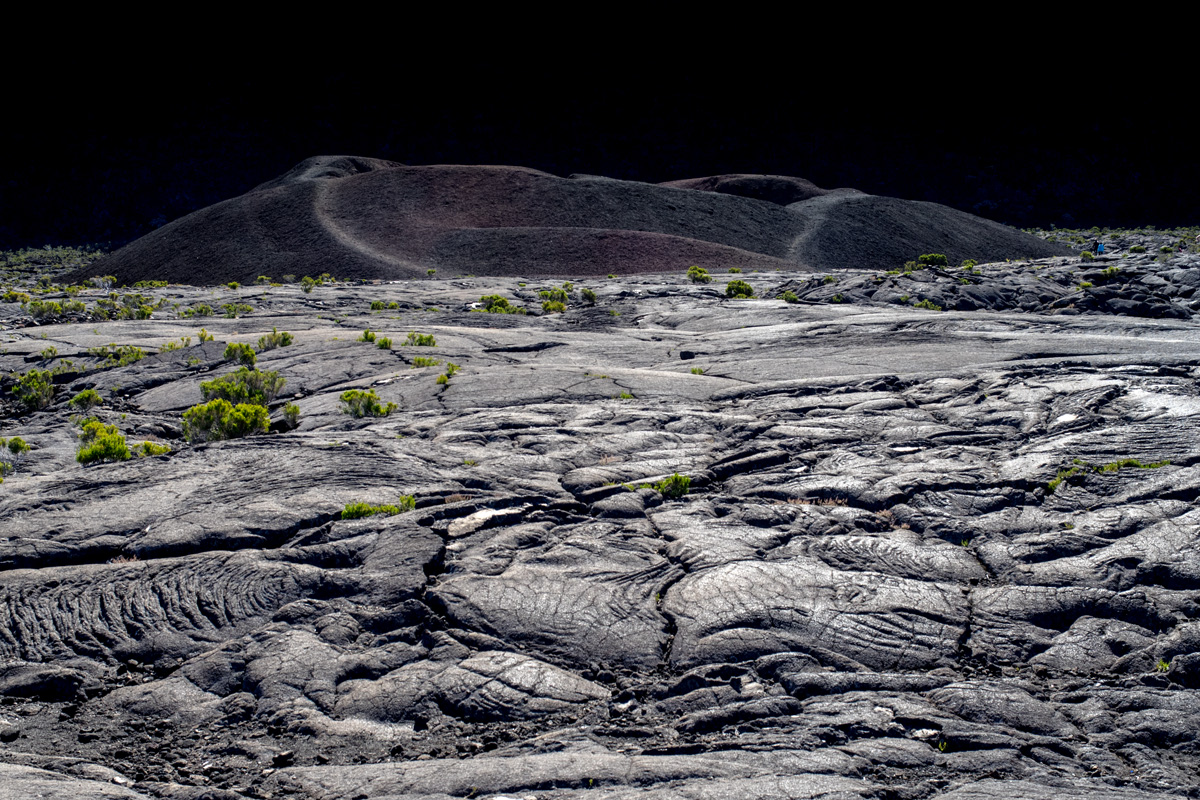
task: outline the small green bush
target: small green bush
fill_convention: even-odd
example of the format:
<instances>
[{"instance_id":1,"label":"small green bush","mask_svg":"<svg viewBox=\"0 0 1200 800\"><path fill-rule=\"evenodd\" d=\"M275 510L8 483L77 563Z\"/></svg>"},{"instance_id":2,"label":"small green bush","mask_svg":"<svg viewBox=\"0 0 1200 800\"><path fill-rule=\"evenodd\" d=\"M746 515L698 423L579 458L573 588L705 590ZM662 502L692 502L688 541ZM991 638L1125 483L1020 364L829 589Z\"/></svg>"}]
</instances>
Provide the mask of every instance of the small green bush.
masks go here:
<instances>
[{"instance_id":1,"label":"small green bush","mask_svg":"<svg viewBox=\"0 0 1200 800\"><path fill-rule=\"evenodd\" d=\"M427 346L432 347L437 346L436 341L434 336L430 334L420 334L410 331L406 339L403 343L403 346Z\"/></svg>"},{"instance_id":2,"label":"small green bush","mask_svg":"<svg viewBox=\"0 0 1200 800\"><path fill-rule=\"evenodd\" d=\"M480 302L484 304L482 311L488 313L511 314L527 314L526 309L522 307L512 305L508 299L500 295L485 295L480 298Z\"/></svg>"},{"instance_id":3,"label":"small green bush","mask_svg":"<svg viewBox=\"0 0 1200 800\"><path fill-rule=\"evenodd\" d=\"M85 465L98 462L123 461L132 457L125 440L116 427L94 419L88 419L81 424L81 444L76 457L78 462Z\"/></svg>"},{"instance_id":4,"label":"small green bush","mask_svg":"<svg viewBox=\"0 0 1200 800\"><path fill-rule=\"evenodd\" d=\"M1146 247L1139 245L1134 245L1128 248L1129 252L1138 253L1146 253Z\"/></svg>"},{"instance_id":5,"label":"small green bush","mask_svg":"<svg viewBox=\"0 0 1200 800\"><path fill-rule=\"evenodd\" d=\"M305 276L300 280L302 291L305 293L311 293L314 287L318 285L318 282L309 276Z\"/></svg>"},{"instance_id":6,"label":"small green bush","mask_svg":"<svg viewBox=\"0 0 1200 800\"><path fill-rule=\"evenodd\" d=\"M30 447L21 437L17 436L7 441L6 447L13 456L19 457L30 451ZM0 438L0 444L4 444L4 440Z\"/></svg>"},{"instance_id":7,"label":"small green bush","mask_svg":"<svg viewBox=\"0 0 1200 800\"><path fill-rule=\"evenodd\" d=\"M206 304L198 304L183 311L182 314L185 317L209 317L213 315L213 311L212 307Z\"/></svg>"},{"instance_id":8,"label":"small green bush","mask_svg":"<svg viewBox=\"0 0 1200 800\"><path fill-rule=\"evenodd\" d=\"M673 473L673 475L654 485L654 489L667 498L676 499L687 494L689 490L691 480L689 476Z\"/></svg>"},{"instance_id":9,"label":"small green bush","mask_svg":"<svg viewBox=\"0 0 1200 800\"><path fill-rule=\"evenodd\" d=\"M398 502L401 511L410 511L415 509L416 505L415 497L412 495L400 495Z\"/></svg>"},{"instance_id":10,"label":"small green bush","mask_svg":"<svg viewBox=\"0 0 1200 800\"><path fill-rule=\"evenodd\" d=\"M444 385L448 384L449 380L449 376L446 374L439 374L437 377L435 382L439 385Z\"/></svg>"},{"instance_id":11,"label":"small green bush","mask_svg":"<svg viewBox=\"0 0 1200 800\"><path fill-rule=\"evenodd\" d=\"M253 307L244 303L228 303L221 306L224 313L224 317L229 318L236 318L243 315L248 314L253 312Z\"/></svg>"},{"instance_id":12,"label":"small green bush","mask_svg":"<svg viewBox=\"0 0 1200 800\"><path fill-rule=\"evenodd\" d=\"M261 405L245 404L234 405L221 397L189 409L183 413L184 434L188 441L216 441L244 437L256 432L266 433L269 429L269 414L267 409Z\"/></svg>"},{"instance_id":13,"label":"small green bush","mask_svg":"<svg viewBox=\"0 0 1200 800\"><path fill-rule=\"evenodd\" d=\"M368 329L366 329L358 339L358 341L363 342L374 342L376 338L376 334Z\"/></svg>"},{"instance_id":14,"label":"small green bush","mask_svg":"<svg viewBox=\"0 0 1200 800\"><path fill-rule=\"evenodd\" d=\"M1080 255L1081 261L1090 261L1094 259L1094 255L1088 251L1083 251Z\"/></svg>"},{"instance_id":15,"label":"small green bush","mask_svg":"<svg viewBox=\"0 0 1200 800\"><path fill-rule=\"evenodd\" d=\"M413 360L411 367L412 369L436 366L440 365L443 361L421 356L417 356Z\"/></svg>"},{"instance_id":16,"label":"small green bush","mask_svg":"<svg viewBox=\"0 0 1200 800\"><path fill-rule=\"evenodd\" d=\"M727 284L725 293L728 298L738 299L751 298L754 296L754 290L749 284L741 280L733 280Z\"/></svg>"},{"instance_id":17,"label":"small green bush","mask_svg":"<svg viewBox=\"0 0 1200 800\"><path fill-rule=\"evenodd\" d=\"M129 345L121 346L110 344L106 346L91 348L87 351L92 356L105 359L100 367L107 368L126 366L141 360L145 356L145 352L139 347Z\"/></svg>"},{"instance_id":18,"label":"small green bush","mask_svg":"<svg viewBox=\"0 0 1200 800\"><path fill-rule=\"evenodd\" d=\"M733 267L728 269L728 273L737 274L741 274L742 272L743 271L739 268Z\"/></svg>"},{"instance_id":19,"label":"small green bush","mask_svg":"<svg viewBox=\"0 0 1200 800\"><path fill-rule=\"evenodd\" d=\"M341 514L341 519L346 520L363 518L375 515L385 515L390 516L402 513L402 509L398 506L394 505L386 505L372 506L368 504L360 502L355 502L346 505Z\"/></svg>"},{"instance_id":20,"label":"small green bush","mask_svg":"<svg viewBox=\"0 0 1200 800\"><path fill-rule=\"evenodd\" d=\"M240 288L240 284L236 281L232 281L226 284L229 289L235 290Z\"/></svg>"},{"instance_id":21,"label":"small green bush","mask_svg":"<svg viewBox=\"0 0 1200 800\"><path fill-rule=\"evenodd\" d=\"M924 267L948 267L948 259L944 254L934 253L920 255L917 260L918 264Z\"/></svg>"},{"instance_id":22,"label":"small green bush","mask_svg":"<svg viewBox=\"0 0 1200 800\"><path fill-rule=\"evenodd\" d=\"M145 441L140 445L134 447L132 451L133 455L137 457L146 457L164 455L170 453L171 449L169 445L155 443L149 441Z\"/></svg>"},{"instance_id":23,"label":"small green bush","mask_svg":"<svg viewBox=\"0 0 1200 800\"><path fill-rule=\"evenodd\" d=\"M700 367L694 367L689 371L693 374L700 375L704 374L704 369Z\"/></svg>"},{"instance_id":24,"label":"small green bush","mask_svg":"<svg viewBox=\"0 0 1200 800\"><path fill-rule=\"evenodd\" d=\"M246 403L257 405L266 405L274 399L286 384L286 379L279 376L277 372L263 372L243 366L236 371L212 380L201 383L201 392L206 400L221 399L237 404Z\"/></svg>"},{"instance_id":25,"label":"small green bush","mask_svg":"<svg viewBox=\"0 0 1200 800\"><path fill-rule=\"evenodd\" d=\"M380 337L376 340L376 344L379 349L388 350L392 350L392 340L387 337Z\"/></svg>"},{"instance_id":26,"label":"small green bush","mask_svg":"<svg viewBox=\"0 0 1200 800\"><path fill-rule=\"evenodd\" d=\"M694 265L687 269L687 278L695 283L702 283L706 284L711 282L712 278L707 269Z\"/></svg>"},{"instance_id":27,"label":"small green bush","mask_svg":"<svg viewBox=\"0 0 1200 800\"><path fill-rule=\"evenodd\" d=\"M582 298L590 305L594 305L597 301L597 297L595 292L589 288L582 288L580 291Z\"/></svg>"},{"instance_id":28,"label":"small green bush","mask_svg":"<svg viewBox=\"0 0 1200 800\"><path fill-rule=\"evenodd\" d=\"M82 413L86 413L93 408L102 404L102 399L99 393L94 389L85 389L78 393L69 401L69 405Z\"/></svg>"},{"instance_id":29,"label":"small green bush","mask_svg":"<svg viewBox=\"0 0 1200 800\"><path fill-rule=\"evenodd\" d=\"M973 259L965 259L960 265L961 268L965 270L970 270L977 266L978 262Z\"/></svg>"},{"instance_id":30,"label":"small green bush","mask_svg":"<svg viewBox=\"0 0 1200 800\"><path fill-rule=\"evenodd\" d=\"M927 299L924 299L914 304L913 307L933 311L943 311L942 307Z\"/></svg>"},{"instance_id":31,"label":"small green bush","mask_svg":"<svg viewBox=\"0 0 1200 800\"><path fill-rule=\"evenodd\" d=\"M388 415L398 407L394 402L390 402L385 406L381 403L373 390L351 390L341 393L340 402L344 405L343 412L357 418L368 416L383 417Z\"/></svg>"},{"instance_id":32,"label":"small green bush","mask_svg":"<svg viewBox=\"0 0 1200 800\"><path fill-rule=\"evenodd\" d=\"M12 391L24 407L29 410L39 410L48 407L53 400L55 391L51 378L51 373L44 371L33 369L21 376Z\"/></svg>"},{"instance_id":33,"label":"small green bush","mask_svg":"<svg viewBox=\"0 0 1200 800\"><path fill-rule=\"evenodd\" d=\"M298 405L294 403L288 403L283 410L283 416L289 427L293 428L298 425L300 414L300 409Z\"/></svg>"},{"instance_id":34,"label":"small green bush","mask_svg":"<svg viewBox=\"0 0 1200 800\"><path fill-rule=\"evenodd\" d=\"M214 341L214 337L205 330L207 329L201 328L198 334L198 339L201 344L208 342Z\"/></svg>"},{"instance_id":35,"label":"small green bush","mask_svg":"<svg viewBox=\"0 0 1200 800\"><path fill-rule=\"evenodd\" d=\"M788 290L782 293L779 297L786 302L790 304L799 303L799 298L792 291Z\"/></svg>"},{"instance_id":36,"label":"small green bush","mask_svg":"<svg viewBox=\"0 0 1200 800\"><path fill-rule=\"evenodd\" d=\"M244 343L230 342L224 350L223 357L228 360L232 360L239 363L252 366L256 363L256 355L253 347Z\"/></svg>"},{"instance_id":37,"label":"small green bush","mask_svg":"<svg viewBox=\"0 0 1200 800\"><path fill-rule=\"evenodd\" d=\"M274 326L272 332L259 338L257 345L257 350L263 352L280 347L291 345L293 342L293 336L288 332L279 332Z\"/></svg>"},{"instance_id":38,"label":"small green bush","mask_svg":"<svg viewBox=\"0 0 1200 800\"><path fill-rule=\"evenodd\" d=\"M558 313L563 313L567 310L565 304L561 302L548 300L542 303L542 311L547 314Z\"/></svg>"}]
</instances>

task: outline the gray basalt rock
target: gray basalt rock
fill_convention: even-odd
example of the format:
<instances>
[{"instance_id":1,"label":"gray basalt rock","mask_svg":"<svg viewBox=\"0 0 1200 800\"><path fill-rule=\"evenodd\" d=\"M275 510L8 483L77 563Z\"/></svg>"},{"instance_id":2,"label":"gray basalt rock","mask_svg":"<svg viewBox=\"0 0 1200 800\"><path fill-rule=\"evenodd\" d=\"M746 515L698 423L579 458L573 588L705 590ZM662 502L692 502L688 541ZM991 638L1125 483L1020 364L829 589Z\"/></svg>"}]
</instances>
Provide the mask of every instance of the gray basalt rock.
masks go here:
<instances>
[{"instance_id":1,"label":"gray basalt rock","mask_svg":"<svg viewBox=\"0 0 1200 800\"><path fill-rule=\"evenodd\" d=\"M736 301L677 272L572 285L565 314L540 313L545 282L462 277L418 283L138 290L188 309L217 299L254 306L242 317L178 317L165 304L147 320L34 321L15 303L0 303L0 436L28 441L28 454L5 449L0 504L0 797L203 798L791 798L1194 797L1200 708L1200 575L1197 571L1200 339L1190 317L1191 254L1130 260L1093 277L1119 295L1136 282L1150 316L1130 315L1070 284L1095 268L1062 258L982 264L976 270L840 271L832 282L744 270L759 299ZM181 438L183 411L203 401L200 384L234 371L224 345L257 341L277 327L296 341L257 353L257 366L287 380L268 410L273 432L202 444ZM168 453L81 465L74 395L90 387L104 403L89 412L137 446L152 440ZM398 170L350 161L312 164L262 194ZM27 410L11 390L32 364L51 371L66 361L47 407ZM152 350L190 335L194 344L114 367L87 350L110 342ZM975 311L912 308L915 298L962 299L973 288ZM380 415L350 416L342 394L374 391ZM494 293L532 313L502 316L469 310ZM658 186L657 191L771 206L762 199ZM390 350L360 339L365 328L393 341ZM108 292L84 288L77 296L91 307ZM434 336L436 345L403 344L410 333ZM216 341L197 343L202 324Z\"/></svg>"}]
</instances>

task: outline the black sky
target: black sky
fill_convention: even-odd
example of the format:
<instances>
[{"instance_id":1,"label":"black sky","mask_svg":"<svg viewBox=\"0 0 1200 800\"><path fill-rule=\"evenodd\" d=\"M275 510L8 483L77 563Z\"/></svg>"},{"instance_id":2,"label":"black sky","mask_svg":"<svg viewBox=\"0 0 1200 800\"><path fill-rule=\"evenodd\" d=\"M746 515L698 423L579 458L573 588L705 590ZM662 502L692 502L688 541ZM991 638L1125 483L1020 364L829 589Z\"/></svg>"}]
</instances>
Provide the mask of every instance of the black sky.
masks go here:
<instances>
[{"instance_id":1,"label":"black sky","mask_svg":"<svg viewBox=\"0 0 1200 800\"><path fill-rule=\"evenodd\" d=\"M386 75L290 64L244 76L217 74L197 64L182 72L86 71L63 83L44 76L14 81L0 161L0 248L49 244L124 243L190 211L246 191L314 154L348 154L385 158L411 164L484 163L528 166L560 175L588 173L633 180L658 181L734 172L797 175L828 188L848 186L874 193L942 203L1018 226L1174 226L1200 223L1200 190L1183 108L1143 98L1115 106L1080 91L1033 95L1023 86L981 82L967 93L922 80L825 81L778 73L769 80L751 72L694 74L619 72L557 76L549 69L514 71L481 60L451 79L438 63L401 65Z\"/></svg>"}]
</instances>

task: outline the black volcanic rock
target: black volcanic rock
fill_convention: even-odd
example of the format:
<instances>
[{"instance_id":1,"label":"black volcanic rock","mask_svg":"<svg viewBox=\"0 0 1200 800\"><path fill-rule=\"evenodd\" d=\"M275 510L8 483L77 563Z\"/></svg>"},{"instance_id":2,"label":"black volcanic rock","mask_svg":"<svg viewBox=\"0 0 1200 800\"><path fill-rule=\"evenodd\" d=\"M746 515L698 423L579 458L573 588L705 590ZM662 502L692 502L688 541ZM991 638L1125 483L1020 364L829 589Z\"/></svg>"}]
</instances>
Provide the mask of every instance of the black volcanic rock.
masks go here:
<instances>
[{"instance_id":1,"label":"black volcanic rock","mask_svg":"<svg viewBox=\"0 0 1200 800\"><path fill-rule=\"evenodd\" d=\"M808 270L868 266L891 268L924 252L943 252L957 260L1065 254L1071 251L995 223L941 206L865 195L851 190L825 191L799 178L742 175L688 180L656 185L581 175L566 179L524 168L481 166L408 166L378 159L318 156L238 197L204 208L152 232L90 267L88 274L112 274L125 283L147 280L193 283L252 282L259 276L332 274L342 279L421 279L433 268L439 275L542 276L578 277L683 270L695 263L710 269Z\"/></svg>"}]
</instances>

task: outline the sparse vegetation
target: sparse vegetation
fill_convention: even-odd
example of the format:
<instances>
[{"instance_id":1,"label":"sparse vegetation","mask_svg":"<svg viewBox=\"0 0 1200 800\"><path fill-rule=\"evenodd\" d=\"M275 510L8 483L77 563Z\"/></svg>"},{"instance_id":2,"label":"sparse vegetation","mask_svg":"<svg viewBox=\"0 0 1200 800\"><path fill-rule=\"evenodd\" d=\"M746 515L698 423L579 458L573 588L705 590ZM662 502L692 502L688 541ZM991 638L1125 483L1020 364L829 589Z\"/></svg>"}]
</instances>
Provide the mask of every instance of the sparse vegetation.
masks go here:
<instances>
[{"instance_id":1,"label":"sparse vegetation","mask_svg":"<svg viewBox=\"0 0 1200 800\"><path fill-rule=\"evenodd\" d=\"M374 506L361 502L355 502L346 505L341 513L341 519L345 520L358 519L376 515L383 515L390 516L399 514L403 511L398 505L382 505Z\"/></svg>"},{"instance_id":2,"label":"sparse vegetation","mask_svg":"<svg viewBox=\"0 0 1200 800\"><path fill-rule=\"evenodd\" d=\"M263 352L280 347L291 345L294 340L293 336L288 332L279 332L274 326L272 332L259 338L257 345L257 351Z\"/></svg>"},{"instance_id":3,"label":"sparse vegetation","mask_svg":"<svg viewBox=\"0 0 1200 800\"><path fill-rule=\"evenodd\" d=\"M269 414L267 409L260 405L242 403L235 405L221 397L191 408L183 413L184 435L189 442L202 441L215 441L238 438L257 433L266 433L269 429Z\"/></svg>"},{"instance_id":4,"label":"sparse vegetation","mask_svg":"<svg viewBox=\"0 0 1200 800\"><path fill-rule=\"evenodd\" d=\"M754 294L753 288L747 283L741 280L733 280L727 284L725 292L726 297L734 299L744 299L753 298Z\"/></svg>"},{"instance_id":5,"label":"sparse vegetation","mask_svg":"<svg viewBox=\"0 0 1200 800\"><path fill-rule=\"evenodd\" d=\"M412 369L430 367L440 365L443 361L421 356L417 356L413 360L411 367Z\"/></svg>"},{"instance_id":6,"label":"sparse vegetation","mask_svg":"<svg viewBox=\"0 0 1200 800\"><path fill-rule=\"evenodd\" d=\"M564 303L556 301L546 301L542 303L542 311L547 314L556 313L563 313L566 311L566 307Z\"/></svg>"},{"instance_id":7,"label":"sparse vegetation","mask_svg":"<svg viewBox=\"0 0 1200 800\"><path fill-rule=\"evenodd\" d=\"M95 407L103 403L101 396L95 389L85 389L76 394L68 403L71 407L85 414Z\"/></svg>"},{"instance_id":8,"label":"sparse vegetation","mask_svg":"<svg viewBox=\"0 0 1200 800\"><path fill-rule=\"evenodd\" d=\"M40 410L49 406L53 400L55 391L50 373L42 370L32 369L22 375L12 390L21 404L28 410Z\"/></svg>"},{"instance_id":9,"label":"sparse vegetation","mask_svg":"<svg viewBox=\"0 0 1200 800\"><path fill-rule=\"evenodd\" d=\"M136 446L132 450L133 455L137 457L144 457L164 455L170 453L171 449L169 445L161 444L148 441L144 441L141 445Z\"/></svg>"},{"instance_id":10,"label":"sparse vegetation","mask_svg":"<svg viewBox=\"0 0 1200 800\"><path fill-rule=\"evenodd\" d=\"M404 346L422 346L433 347L437 346L435 338L432 334L418 334L414 331L410 331L407 336L406 340L401 344Z\"/></svg>"},{"instance_id":11,"label":"sparse vegetation","mask_svg":"<svg viewBox=\"0 0 1200 800\"><path fill-rule=\"evenodd\" d=\"M363 342L375 342L376 338L376 334L367 328L358 339L358 341Z\"/></svg>"},{"instance_id":12,"label":"sparse vegetation","mask_svg":"<svg viewBox=\"0 0 1200 800\"><path fill-rule=\"evenodd\" d=\"M480 302L484 304L484 308L477 310L488 313L511 314L527 314L526 308L512 305L508 299L500 295L485 295L480 298Z\"/></svg>"},{"instance_id":13,"label":"sparse vegetation","mask_svg":"<svg viewBox=\"0 0 1200 800\"><path fill-rule=\"evenodd\" d=\"M795 293L789 290L785 290L778 298L790 304L798 303L799 299Z\"/></svg>"},{"instance_id":14,"label":"sparse vegetation","mask_svg":"<svg viewBox=\"0 0 1200 800\"><path fill-rule=\"evenodd\" d=\"M948 259L944 254L934 253L918 255L917 263L922 267L948 267Z\"/></svg>"},{"instance_id":15,"label":"sparse vegetation","mask_svg":"<svg viewBox=\"0 0 1200 800\"><path fill-rule=\"evenodd\" d=\"M242 364L252 366L256 363L256 355L254 350L250 345L243 343L228 343L224 351L223 358Z\"/></svg>"},{"instance_id":16,"label":"sparse vegetation","mask_svg":"<svg viewBox=\"0 0 1200 800\"><path fill-rule=\"evenodd\" d=\"M711 282L712 278L707 269L694 265L688 268L687 275L688 279L695 283L702 283L706 284Z\"/></svg>"},{"instance_id":17,"label":"sparse vegetation","mask_svg":"<svg viewBox=\"0 0 1200 800\"><path fill-rule=\"evenodd\" d=\"M289 427L294 428L298 425L300 414L300 409L298 405L294 403L287 403L283 409L283 417Z\"/></svg>"},{"instance_id":18,"label":"sparse vegetation","mask_svg":"<svg viewBox=\"0 0 1200 800\"><path fill-rule=\"evenodd\" d=\"M201 383L201 392L206 400L221 399L237 404L247 403L257 405L266 405L276 397L286 383L286 379L279 376L277 372L264 372L244 366L234 372L215 379Z\"/></svg>"},{"instance_id":19,"label":"sparse vegetation","mask_svg":"<svg viewBox=\"0 0 1200 800\"><path fill-rule=\"evenodd\" d=\"M120 434L116 426L93 419L87 419L81 423L80 445L76 457L77 462L86 465L99 462L123 461L132 458L124 436Z\"/></svg>"},{"instance_id":20,"label":"sparse vegetation","mask_svg":"<svg viewBox=\"0 0 1200 800\"><path fill-rule=\"evenodd\" d=\"M912 305L917 308L934 311L941 311L943 310L941 306L934 303L928 299L924 299Z\"/></svg>"},{"instance_id":21,"label":"sparse vegetation","mask_svg":"<svg viewBox=\"0 0 1200 800\"><path fill-rule=\"evenodd\" d=\"M352 389L342 393L339 400L343 405L343 412L357 418L368 416L383 417L388 415L398 407L394 402L388 402L386 406L382 404L373 390L360 390Z\"/></svg>"},{"instance_id":22,"label":"sparse vegetation","mask_svg":"<svg viewBox=\"0 0 1200 800\"><path fill-rule=\"evenodd\" d=\"M139 361L145 357L145 353L141 348L130 345L118 346L114 344L89 349L88 354L105 360L100 366L104 368L109 368L125 366Z\"/></svg>"},{"instance_id":23,"label":"sparse vegetation","mask_svg":"<svg viewBox=\"0 0 1200 800\"><path fill-rule=\"evenodd\" d=\"M388 350L392 350L392 340L387 337L378 337L376 340L376 345L379 349Z\"/></svg>"}]
</instances>

